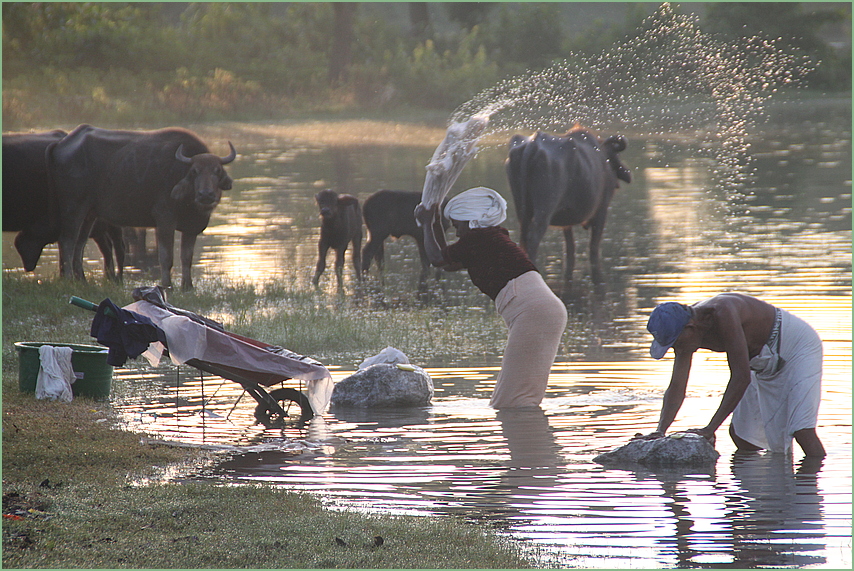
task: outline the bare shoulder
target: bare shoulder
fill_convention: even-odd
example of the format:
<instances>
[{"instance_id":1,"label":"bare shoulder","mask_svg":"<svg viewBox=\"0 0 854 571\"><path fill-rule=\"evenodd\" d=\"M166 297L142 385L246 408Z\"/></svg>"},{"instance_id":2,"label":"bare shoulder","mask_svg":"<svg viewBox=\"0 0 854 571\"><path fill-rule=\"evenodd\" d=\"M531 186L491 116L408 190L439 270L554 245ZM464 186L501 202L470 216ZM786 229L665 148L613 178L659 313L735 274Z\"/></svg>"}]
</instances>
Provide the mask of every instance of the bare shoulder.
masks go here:
<instances>
[{"instance_id":1,"label":"bare shoulder","mask_svg":"<svg viewBox=\"0 0 854 571\"><path fill-rule=\"evenodd\" d=\"M774 306L764 301L754 297L739 293L731 292L719 294L713 297L695 304L694 307L698 309L710 308L717 309L724 309L732 311L744 318L758 318L764 315L773 314L774 310Z\"/></svg>"},{"instance_id":2,"label":"bare shoulder","mask_svg":"<svg viewBox=\"0 0 854 571\"><path fill-rule=\"evenodd\" d=\"M776 315L776 311L773 305L754 297L739 293L727 292L697 303L694 307L700 316L704 316L717 323L725 322L727 326L734 326L740 324L748 343L752 349L764 343L770 334Z\"/></svg>"}]
</instances>

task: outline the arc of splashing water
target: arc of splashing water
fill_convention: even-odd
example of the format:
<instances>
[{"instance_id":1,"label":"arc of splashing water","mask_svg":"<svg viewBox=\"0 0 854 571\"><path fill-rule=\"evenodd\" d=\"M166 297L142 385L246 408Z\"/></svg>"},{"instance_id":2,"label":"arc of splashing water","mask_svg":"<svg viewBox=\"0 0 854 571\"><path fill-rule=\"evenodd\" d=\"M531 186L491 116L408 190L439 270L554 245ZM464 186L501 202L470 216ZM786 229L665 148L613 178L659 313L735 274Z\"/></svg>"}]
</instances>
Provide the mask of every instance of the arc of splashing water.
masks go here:
<instances>
[{"instance_id":1,"label":"arc of splashing water","mask_svg":"<svg viewBox=\"0 0 854 571\"><path fill-rule=\"evenodd\" d=\"M437 148L426 168L427 172L423 189L421 202L428 209L436 205L441 204L466 164L478 152L477 141L485 131L490 117L484 113L471 117L468 121L456 122L449 126L443 140Z\"/></svg>"}]
</instances>

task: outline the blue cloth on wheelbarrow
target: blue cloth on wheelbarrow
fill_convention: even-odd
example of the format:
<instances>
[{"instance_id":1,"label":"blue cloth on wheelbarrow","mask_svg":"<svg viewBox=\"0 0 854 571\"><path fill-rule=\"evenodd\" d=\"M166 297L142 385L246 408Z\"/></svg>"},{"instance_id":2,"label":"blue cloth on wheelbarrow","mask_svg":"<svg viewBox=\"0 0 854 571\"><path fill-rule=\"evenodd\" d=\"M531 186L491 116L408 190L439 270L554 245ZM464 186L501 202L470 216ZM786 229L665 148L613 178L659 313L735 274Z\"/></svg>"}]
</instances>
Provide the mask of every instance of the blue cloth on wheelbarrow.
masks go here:
<instances>
[{"instance_id":1,"label":"blue cloth on wheelbarrow","mask_svg":"<svg viewBox=\"0 0 854 571\"><path fill-rule=\"evenodd\" d=\"M162 329L155 325L149 318L134 312L120 308L108 298L101 302L93 319L90 334L101 344L109 348L107 362L111 366L123 366L128 359L137 357L147 349L150 343L157 341L166 343L166 336Z\"/></svg>"}]
</instances>

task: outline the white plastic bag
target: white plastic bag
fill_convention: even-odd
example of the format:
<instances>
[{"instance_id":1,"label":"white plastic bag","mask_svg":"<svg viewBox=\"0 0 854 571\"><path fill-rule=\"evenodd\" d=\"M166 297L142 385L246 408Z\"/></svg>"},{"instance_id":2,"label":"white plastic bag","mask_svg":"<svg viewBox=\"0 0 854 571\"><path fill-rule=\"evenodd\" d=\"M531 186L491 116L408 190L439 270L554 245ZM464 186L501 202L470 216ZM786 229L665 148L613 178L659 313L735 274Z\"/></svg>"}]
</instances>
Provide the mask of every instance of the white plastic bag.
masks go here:
<instances>
[{"instance_id":1,"label":"white plastic bag","mask_svg":"<svg viewBox=\"0 0 854 571\"><path fill-rule=\"evenodd\" d=\"M359 366L359 370L364 369L372 365L384 363L393 364L409 364L409 358L402 352L395 348L388 346L376 355L375 355L364 360Z\"/></svg>"},{"instance_id":2,"label":"white plastic bag","mask_svg":"<svg viewBox=\"0 0 854 571\"><path fill-rule=\"evenodd\" d=\"M39 346L40 365L36 385L35 395L37 399L44 399L57 400L67 403L73 401L72 385L76 380L71 361L73 351L71 347L58 347L47 345Z\"/></svg>"}]
</instances>

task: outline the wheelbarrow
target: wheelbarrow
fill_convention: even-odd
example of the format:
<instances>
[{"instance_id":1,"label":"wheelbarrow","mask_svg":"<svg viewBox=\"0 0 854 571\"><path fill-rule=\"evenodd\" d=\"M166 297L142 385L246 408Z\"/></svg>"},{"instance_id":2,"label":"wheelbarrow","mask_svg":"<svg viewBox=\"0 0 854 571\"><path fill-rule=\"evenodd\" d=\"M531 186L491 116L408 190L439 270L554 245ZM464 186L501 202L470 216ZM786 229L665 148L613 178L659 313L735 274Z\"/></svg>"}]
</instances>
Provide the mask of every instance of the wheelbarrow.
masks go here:
<instances>
[{"instance_id":1,"label":"wheelbarrow","mask_svg":"<svg viewBox=\"0 0 854 571\"><path fill-rule=\"evenodd\" d=\"M328 405L333 383L329 371L317 361L282 348L227 331L217 322L167 303L162 288L155 286L133 290L135 302L121 309L107 298L98 305L75 296L69 300L72 305L96 312L91 333L101 343L120 353L126 351L126 347L113 347L112 340L117 336L103 334L104 328L122 327L131 321L150 322L157 332L157 340L150 343L137 354L127 353L128 357L144 356L154 367L167 355L175 365L186 364L199 370L238 383L256 402L255 419L266 426L279 426L292 421L303 423L324 412ZM282 386L268 391L271 386L282 385L289 380L299 380L301 389L305 383L306 393L294 388Z\"/></svg>"}]
</instances>

